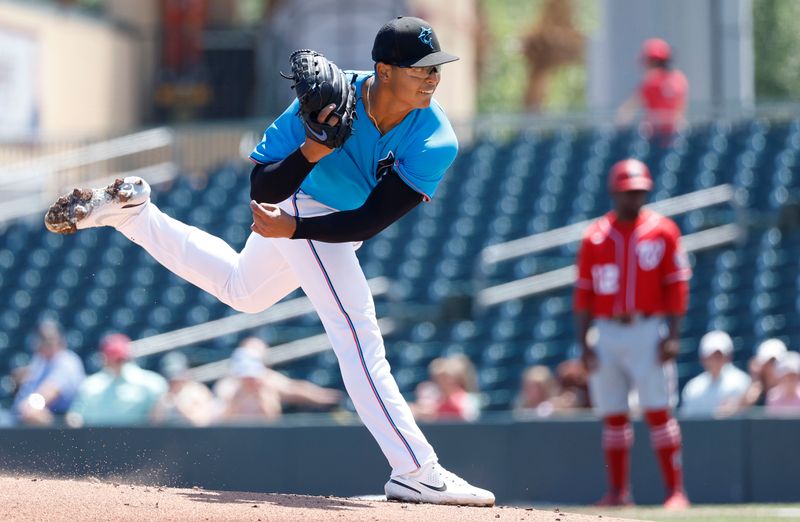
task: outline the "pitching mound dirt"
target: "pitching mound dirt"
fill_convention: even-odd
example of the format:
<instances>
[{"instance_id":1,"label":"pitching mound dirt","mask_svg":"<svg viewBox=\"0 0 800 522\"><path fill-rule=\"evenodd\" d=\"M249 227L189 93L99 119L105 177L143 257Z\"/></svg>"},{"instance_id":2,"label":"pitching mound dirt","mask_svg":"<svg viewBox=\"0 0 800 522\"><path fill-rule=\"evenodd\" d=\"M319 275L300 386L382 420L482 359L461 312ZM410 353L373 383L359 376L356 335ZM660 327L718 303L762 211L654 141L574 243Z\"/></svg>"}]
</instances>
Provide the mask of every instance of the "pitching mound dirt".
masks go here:
<instances>
[{"instance_id":1,"label":"pitching mound dirt","mask_svg":"<svg viewBox=\"0 0 800 522\"><path fill-rule=\"evenodd\" d=\"M370 521L425 521L450 522L493 521L602 522L622 520L598 515L581 515L552 510L547 511L508 507L476 508L436 506L328 497L215 491L199 489L182 489L103 482L95 480L87 481L22 477L0 477L0 520L33 522L38 521L226 521Z\"/></svg>"}]
</instances>

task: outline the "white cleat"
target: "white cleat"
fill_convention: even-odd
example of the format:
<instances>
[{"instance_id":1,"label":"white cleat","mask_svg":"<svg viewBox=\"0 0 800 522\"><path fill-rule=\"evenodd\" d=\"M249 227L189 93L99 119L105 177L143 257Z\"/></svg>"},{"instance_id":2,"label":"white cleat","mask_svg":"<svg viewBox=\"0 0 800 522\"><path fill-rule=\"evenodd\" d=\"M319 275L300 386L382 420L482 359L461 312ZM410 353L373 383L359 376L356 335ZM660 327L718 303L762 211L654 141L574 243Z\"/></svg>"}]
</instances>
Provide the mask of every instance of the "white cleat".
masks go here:
<instances>
[{"instance_id":1,"label":"white cleat","mask_svg":"<svg viewBox=\"0 0 800 522\"><path fill-rule=\"evenodd\" d=\"M117 181L106 187L98 189L75 189L69 194L61 197L49 208L44 221L48 230L61 234L71 234L81 229L103 226L118 227L131 217L140 213L149 201L150 195L150 185L141 178L133 176L115 180Z\"/></svg>"},{"instance_id":2,"label":"white cleat","mask_svg":"<svg viewBox=\"0 0 800 522\"><path fill-rule=\"evenodd\" d=\"M453 473L446 470L435 462L426 465L414 472L403 475L392 477L385 485L386 500L406 502L489 507L495 505L495 498L492 492L473 486Z\"/></svg>"}]
</instances>

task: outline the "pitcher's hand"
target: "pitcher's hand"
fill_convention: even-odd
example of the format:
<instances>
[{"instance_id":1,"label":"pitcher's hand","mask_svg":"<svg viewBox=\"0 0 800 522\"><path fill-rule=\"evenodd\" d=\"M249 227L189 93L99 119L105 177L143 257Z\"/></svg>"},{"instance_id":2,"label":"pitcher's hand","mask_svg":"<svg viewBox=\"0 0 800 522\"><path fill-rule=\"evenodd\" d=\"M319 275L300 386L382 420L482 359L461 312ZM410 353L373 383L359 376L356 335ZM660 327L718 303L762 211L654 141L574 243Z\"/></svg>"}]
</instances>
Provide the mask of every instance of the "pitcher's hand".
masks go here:
<instances>
[{"instance_id":1,"label":"pitcher's hand","mask_svg":"<svg viewBox=\"0 0 800 522\"><path fill-rule=\"evenodd\" d=\"M257 203L251 200L250 205L253 217L252 231L264 237L279 238L290 238L294 235L296 228L296 221L294 217L283 211L275 205L267 203Z\"/></svg>"}]
</instances>

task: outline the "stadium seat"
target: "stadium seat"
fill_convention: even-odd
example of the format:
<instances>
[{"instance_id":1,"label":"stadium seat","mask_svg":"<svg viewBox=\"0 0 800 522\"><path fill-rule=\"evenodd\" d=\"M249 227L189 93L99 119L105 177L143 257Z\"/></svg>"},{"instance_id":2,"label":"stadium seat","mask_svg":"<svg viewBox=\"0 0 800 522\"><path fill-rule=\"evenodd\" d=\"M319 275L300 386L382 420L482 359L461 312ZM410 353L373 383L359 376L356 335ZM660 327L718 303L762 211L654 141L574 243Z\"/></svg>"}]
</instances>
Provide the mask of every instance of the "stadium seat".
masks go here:
<instances>
[{"instance_id":1,"label":"stadium seat","mask_svg":"<svg viewBox=\"0 0 800 522\"><path fill-rule=\"evenodd\" d=\"M593 127L527 128L506 138L479 136L473 144L464 146L433 198L363 245L357 253L366 277L386 276L393 280L392 295L410 315L425 315L425 321L402 324L386 346L401 392L412 397L415 385L427 378L427 364L438 355L462 353L475 362L488 409L507 409L515 394L523 368L534 363L553 366L576 353L569 287L487 309L470 317L450 317L439 312L450 299L470 293L478 284L480 252L484 247L599 216L610 208L605 179L609 166L630 154L648 163L654 178L653 201L724 183L737 187L736 201L754 221L744 242L693 253L690 312L685 322L679 369L682 383L699 371L696 355L697 341L710 328L727 328L736 342L735 361L745 362L758 340L774 335L800 341L796 318L800 310L798 267L800 233L780 221L781 213L799 204L800 118L785 119L718 120L689 127L665 147L640 135L636 128ZM121 330L136 338L224 317L233 312L214 298L170 274L145 252L109 229L87 230L70 237L47 233L39 223L24 220L6 225L0 237L0 299L6 305L0 312L0 373L21 362L37 320L44 311L58 315L67 330L69 342L79 347L88 362L103 332ZM238 250L247 239L251 217L247 207L249 166L226 164L209 172L205 183L183 175L153 198L166 213L219 235ZM491 266L480 284L509 282L573 264L577 244L570 245ZM325 386L342 386L332 352L285 366L290 371ZM733 211L722 205L676 218L685 235L733 221ZM208 341L186 351L192 361L209 362L228 355L242 335L234 335ZM322 331L318 321L311 317L286 322L270 330L271 341L283 342ZM379 315L389 308L379 302Z\"/></svg>"}]
</instances>

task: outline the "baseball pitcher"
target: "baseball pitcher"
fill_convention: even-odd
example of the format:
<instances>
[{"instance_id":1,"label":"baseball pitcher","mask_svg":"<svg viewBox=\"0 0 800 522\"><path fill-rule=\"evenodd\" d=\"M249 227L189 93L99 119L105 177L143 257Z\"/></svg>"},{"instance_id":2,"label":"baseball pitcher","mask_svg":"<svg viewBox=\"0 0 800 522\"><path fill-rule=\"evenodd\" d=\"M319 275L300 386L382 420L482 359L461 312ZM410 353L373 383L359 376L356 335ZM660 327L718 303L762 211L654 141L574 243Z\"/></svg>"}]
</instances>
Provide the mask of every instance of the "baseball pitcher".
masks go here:
<instances>
[{"instance_id":1,"label":"baseball pitcher","mask_svg":"<svg viewBox=\"0 0 800 522\"><path fill-rule=\"evenodd\" d=\"M433 450L416 423L390 372L371 294L355 253L360 242L380 232L420 203L431 199L457 152L457 139L441 107L431 98L441 78L441 66L458 58L440 50L438 39L428 23L418 18L400 17L382 26L375 39L372 54L375 66L373 71L343 71L316 51L300 50L290 56L291 71L283 76L291 80L297 99L269 126L250 157L255 164L251 176L252 233L242 251L237 253L220 239L165 215L149 200L150 188L144 180L131 176L104 189L76 191L57 200L44 219L49 230L63 234L94 226L111 225L144 249L168 269L241 312L261 312L300 286L314 304L338 359L344 383L362 421L371 432L391 465L392 473L384 488L389 499L417 502L490 506L495 502L493 493L473 486L441 467Z\"/></svg>"}]
</instances>

